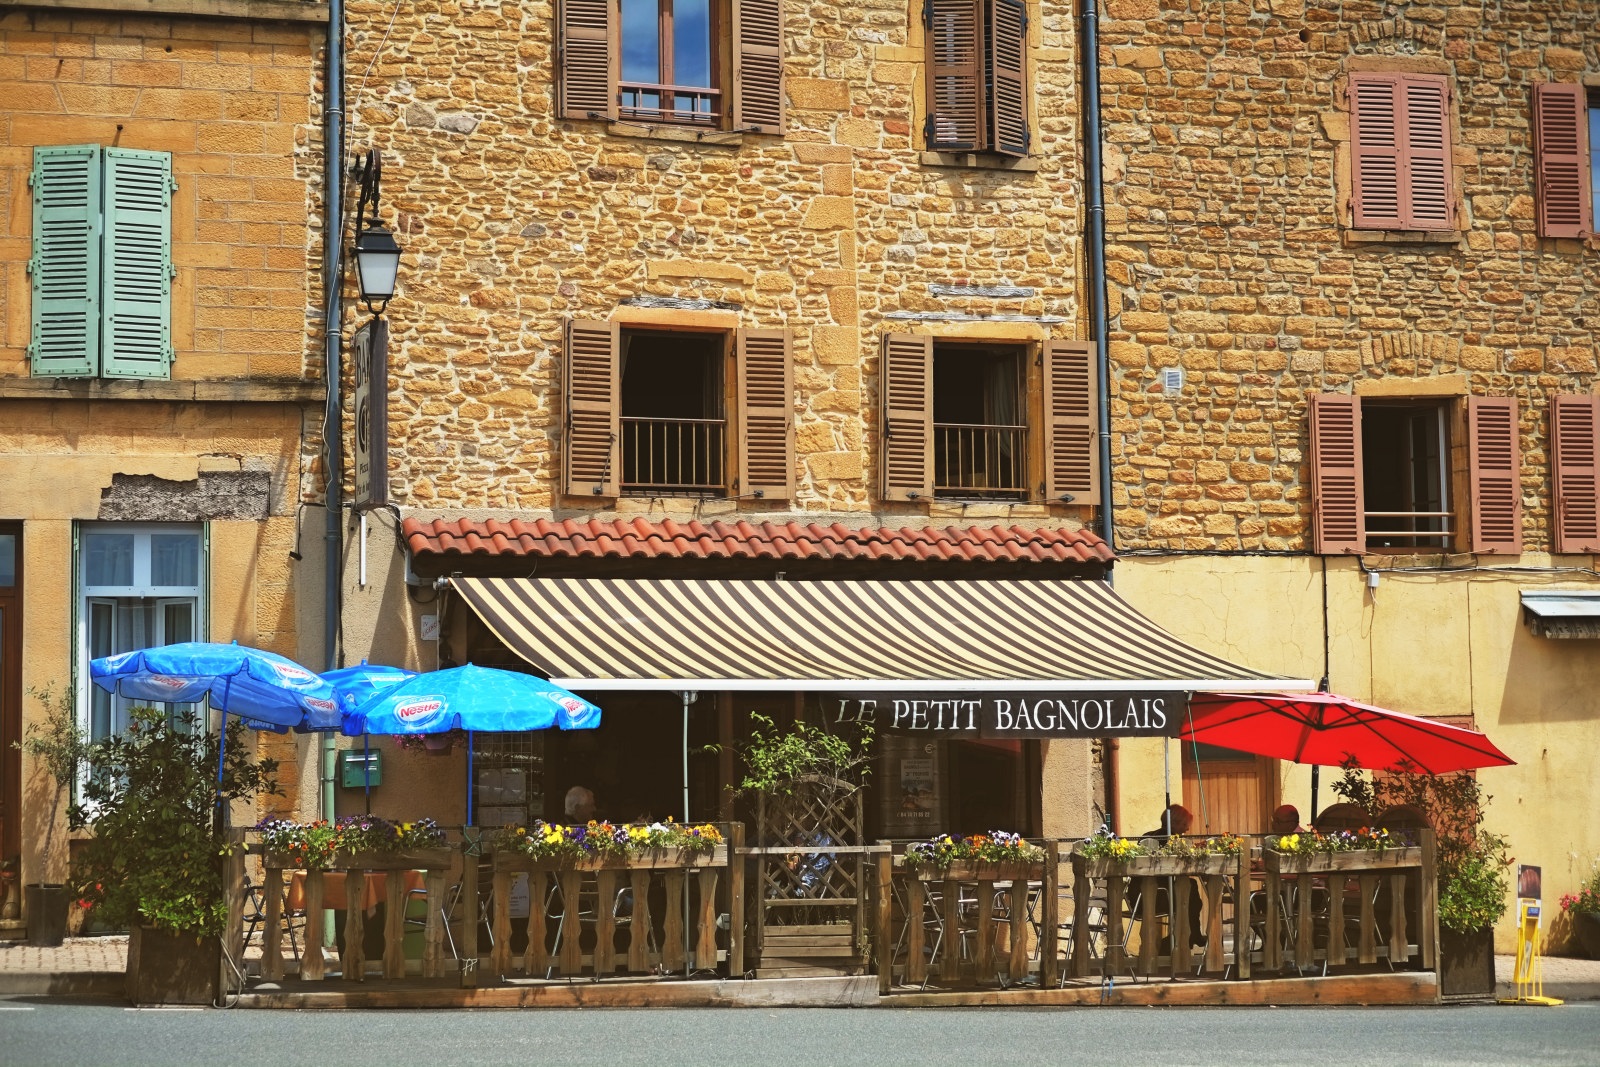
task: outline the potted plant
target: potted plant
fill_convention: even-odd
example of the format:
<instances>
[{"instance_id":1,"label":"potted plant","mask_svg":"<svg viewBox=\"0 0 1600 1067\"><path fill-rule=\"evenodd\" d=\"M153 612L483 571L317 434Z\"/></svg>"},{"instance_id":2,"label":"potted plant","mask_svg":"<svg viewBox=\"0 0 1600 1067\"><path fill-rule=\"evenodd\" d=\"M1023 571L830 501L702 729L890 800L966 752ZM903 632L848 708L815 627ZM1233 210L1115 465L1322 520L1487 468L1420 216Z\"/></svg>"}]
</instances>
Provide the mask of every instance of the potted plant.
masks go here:
<instances>
[{"instance_id":1,"label":"potted plant","mask_svg":"<svg viewBox=\"0 0 1600 1067\"><path fill-rule=\"evenodd\" d=\"M73 889L108 923L130 928L127 972L129 997L135 1004L212 1003L220 971L220 940L228 912L221 860L230 847L225 832L225 805L263 793L277 793L275 760L252 761L244 727L236 718L226 720L226 757L219 766L221 735L206 731L197 715L189 711L173 717L152 708L135 708L125 733L92 744L84 761L88 769L80 802L71 809L71 825L91 831L73 862Z\"/></svg>"},{"instance_id":2,"label":"potted plant","mask_svg":"<svg viewBox=\"0 0 1600 1067\"><path fill-rule=\"evenodd\" d=\"M1569 918L1573 939L1588 958L1600 960L1600 861L1596 861L1583 881L1578 893L1563 895L1560 901L1561 910Z\"/></svg>"},{"instance_id":3,"label":"potted plant","mask_svg":"<svg viewBox=\"0 0 1600 1067\"><path fill-rule=\"evenodd\" d=\"M38 882L24 886L25 909L30 944L37 946L59 946L65 938L71 894L66 884L50 881L55 869L53 859L63 796L70 796L87 749L85 736L78 723L74 702L68 690L57 691L53 685L28 691L43 708L43 714L30 725L18 746L34 759L36 772L44 775L50 782L50 798L40 850L40 876Z\"/></svg>"},{"instance_id":4,"label":"potted plant","mask_svg":"<svg viewBox=\"0 0 1600 1067\"><path fill-rule=\"evenodd\" d=\"M1494 988L1493 926L1506 911L1509 884L1505 837L1483 829L1486 805L1491 799L1469 771L1443 775L1399 773L1371 779L1350 764L1334 787L1336 794L1366 810L1377 824L1382 813L1394 807L1411 807L1421 812L1436 835L1435 859L1438 894L1440 992L1444 996L1492 995Z\"/></svg>"}]
</instances>

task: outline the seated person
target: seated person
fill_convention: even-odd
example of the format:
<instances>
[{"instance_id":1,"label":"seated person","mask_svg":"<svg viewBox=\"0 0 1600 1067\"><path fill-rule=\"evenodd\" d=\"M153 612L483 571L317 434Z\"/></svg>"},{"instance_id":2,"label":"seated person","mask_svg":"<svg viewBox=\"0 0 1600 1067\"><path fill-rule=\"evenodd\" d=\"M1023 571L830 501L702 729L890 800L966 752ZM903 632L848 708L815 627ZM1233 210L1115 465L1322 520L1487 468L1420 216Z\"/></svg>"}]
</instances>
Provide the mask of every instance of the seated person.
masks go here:
<instances>
[{"instance_id":1,"label":"seated person","mask_svg":"<svg viewBox=\"0 0 1600 1067\"><path fill-rule=\"evenodd\" d=\"M1301 832L1298 809L1293 804L1284 804L1275 809L1272 813L1269 820L1269 833L1280 836Z\"/></svg>"},{"instance_id":2,"label":"seated person","mask_svg":"<svg viewBox=\"0 0 1600 1067\"><path fill-rule=\"evenodd\" d=\"M1140 836L1141 843L1163 845L1172 837L1186 835L1193 826L1193 813L1183 805L1174 803L1169 805L1162 813L1161 825ZM1207 941L1201 922L1202 896L1198 880L1191 877L1188 904L1189 928L1189 942L1192 948L1204 946ZM1167 880L1163 879L1158 884L1156 906L1158 914L1170 914L1167 893ZM1170 935L1162 939L1161 948L1163 952L1170 952Z\"/></svg>"},{"instance_id":3,"label":"seated person","mask_svg":"<svg viewBox=\"0 0 1600 1067\"><path fill-rule=\"evenodd\" d=\"M1169 805L1162 813L1161 825L1156 828L1141 835L1140 840L1153 842L1157 844L1164 844L1170 836L1181 836L1187 834L1193 825L1193 813L1183 805L1174 803Z\"/></svg>"},{"instance_id":4,"label":"seated person","mask_svg":"<svg viewBox=\"0 0 1600 1067\"><path fill-rule=\"evenodd\" d=\"M564 812L569 823L576 825L585 825L595 817L596 803L594 793L588 788L581 786L573 786L566 793L564 803Z\"/></svg>"}]
</instances>

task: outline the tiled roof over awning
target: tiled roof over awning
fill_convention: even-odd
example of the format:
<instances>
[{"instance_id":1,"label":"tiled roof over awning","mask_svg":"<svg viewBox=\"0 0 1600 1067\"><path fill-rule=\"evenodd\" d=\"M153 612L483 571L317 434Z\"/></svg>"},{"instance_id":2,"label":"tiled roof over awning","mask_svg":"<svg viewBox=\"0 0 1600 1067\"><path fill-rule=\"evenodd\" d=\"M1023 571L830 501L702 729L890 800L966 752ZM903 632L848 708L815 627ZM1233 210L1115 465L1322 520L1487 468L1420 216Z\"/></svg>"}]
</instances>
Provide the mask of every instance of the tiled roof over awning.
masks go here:
<instances>
[{"instance_id":1,"label":"tiled roof over awning","mask_svg":"<svg viewBox=\"0 0 1600 1067\"><path fill-rule=\"evenodd\" d=\"M1110 563L1114 555L1102 539L1086 529L1003 527L850 527L840 524L771 523L626 520L435 520L428 522L408 517L401 528L408 548L415 556L714 559L967 561L971 562Z\"/></svg>"},{"instance_id":2,"label":"tiled roof over awning","mask_svg":"<svg viewBox=\"0 0 1600 1067\"><path fill-rule=\"evenodd\" d=\"M455 576L449 584L504 645L556 683L573 689L834 691L842 689L1023 691L1064 687L1087 690L1273 690L1312 687L1313 682L1266 675L1196 648L1160 628L1099 581L819 581L562 578L484 578Z\"/></svg>"}]
</instances>

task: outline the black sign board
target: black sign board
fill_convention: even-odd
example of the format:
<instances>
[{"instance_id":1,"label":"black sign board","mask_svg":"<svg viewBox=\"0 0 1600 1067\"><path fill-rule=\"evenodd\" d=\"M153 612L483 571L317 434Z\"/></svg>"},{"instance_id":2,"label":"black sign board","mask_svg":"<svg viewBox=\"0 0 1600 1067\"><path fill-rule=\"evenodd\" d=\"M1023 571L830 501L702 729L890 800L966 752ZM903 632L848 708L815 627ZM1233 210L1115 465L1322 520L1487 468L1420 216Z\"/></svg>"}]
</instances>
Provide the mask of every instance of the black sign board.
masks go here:
<instances>
[{"instance_id":1,"label":"black sign board","mask_svg":"<svg viewBox=\"0 0 1600 1067\"><path fill-rule=\"evenodd\" d=\"M1188 692L1098 691L1092 692L1026 693L948 692L823 694L820 699L826 722L870 722L879 730L938 738L978 737L996 739L1132 737L1177 737L1188 702Z\"/></svg>"},{"instance_id":2,"label":"black sign board","mask_svg":"<svg viewBox=\"0 0 1600 1067\"><path fill-rule=\"evenodd\" d=\"M387 503L387 411L388 388L387 365L387 324L383 319L375 317L354 332L351 343L355 376L354 463L355 507L359 510L385 507Z\"/></svg>"}]
</instances>

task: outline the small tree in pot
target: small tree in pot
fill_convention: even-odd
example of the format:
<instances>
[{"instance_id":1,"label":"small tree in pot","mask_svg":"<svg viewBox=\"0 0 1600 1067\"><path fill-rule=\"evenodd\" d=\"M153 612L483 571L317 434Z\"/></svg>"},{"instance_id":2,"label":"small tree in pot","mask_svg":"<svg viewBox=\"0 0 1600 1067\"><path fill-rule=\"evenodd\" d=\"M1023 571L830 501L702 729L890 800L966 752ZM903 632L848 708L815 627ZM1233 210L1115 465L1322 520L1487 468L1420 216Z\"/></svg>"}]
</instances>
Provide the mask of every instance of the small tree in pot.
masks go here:
<instances>
[{"instance_id":1,"label":"small tree in pot","mask_svg":"<svg viewBox=\"0 0 1600 1067\"><path fill-rule=\"evenodd\" d=\"M92 745L85 760L89 771L80 802L71 809L73 828L87 827L93 833L73 862L73 888L106 923L130 927L129 996L137 1003L210 1003L219 971L219 946L228 911L221 860L230 846L221 822L222 805L276 791L276 760L252 761L244 727L236 718L226 720L226 756L218 750L223 737L205 730L196 714L188 711L170 720L164 712L142 707L131 711L127 731ZM167 979L165 988L150 984L155 977Z\"/></svg>"},{"instance_id":2,"label":"small tree in pot","mask_svg":"<svg viewBox=\"0 0 1600 1067\"><path fill-rule=\"evenodd\" d=\"M66 932L70 894L66 885L51 881L63 797L70 797L87 751L86 738L78 723L75 706L70 690L57 691L53 684L42 688L30 688L29 693L43 709L43 714L29 725L19 747L35 760L36 771L49 778L51 791L44 832L40 847L40 873L38 882L24 886L30 943L37 946L60 945Z\"/></svg>"}]
</instances>

